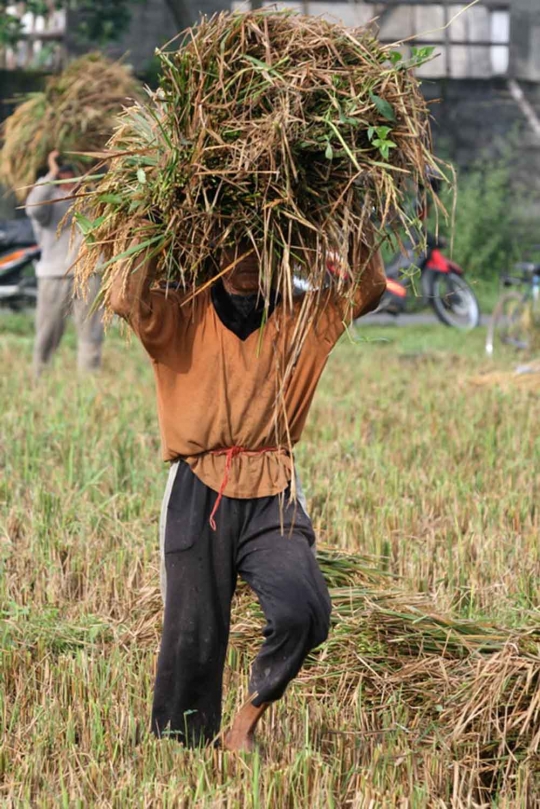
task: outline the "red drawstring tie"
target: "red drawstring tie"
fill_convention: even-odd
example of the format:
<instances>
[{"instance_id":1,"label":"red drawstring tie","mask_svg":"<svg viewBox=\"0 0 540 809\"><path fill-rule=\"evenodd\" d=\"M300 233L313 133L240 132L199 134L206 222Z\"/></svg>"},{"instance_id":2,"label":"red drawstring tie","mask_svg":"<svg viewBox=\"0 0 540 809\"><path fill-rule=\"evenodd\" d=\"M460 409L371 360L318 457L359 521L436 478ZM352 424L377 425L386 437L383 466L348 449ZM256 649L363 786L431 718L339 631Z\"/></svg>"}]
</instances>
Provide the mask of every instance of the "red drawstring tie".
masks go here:
<instances>
[{"instance_id":1,"label":"red drawstring tie","mask_svg":"<svg viewBox=\"0 0 540 809\"><path fill-rule=\"evenodd\" d=\"M224 491L228 483L233 459L241 454L249 455L253 456L262 454L268 452L278 451L279 448L275 447L263 448L259 450L248 450L240 446L234 446L227 449L216 450L212 450L210 454L215 455L226 455L226 459L224 472L217 498L209 519L210 526L215 532L218 528L214 519L224 494Z\"/></svg>"}]
</instances>

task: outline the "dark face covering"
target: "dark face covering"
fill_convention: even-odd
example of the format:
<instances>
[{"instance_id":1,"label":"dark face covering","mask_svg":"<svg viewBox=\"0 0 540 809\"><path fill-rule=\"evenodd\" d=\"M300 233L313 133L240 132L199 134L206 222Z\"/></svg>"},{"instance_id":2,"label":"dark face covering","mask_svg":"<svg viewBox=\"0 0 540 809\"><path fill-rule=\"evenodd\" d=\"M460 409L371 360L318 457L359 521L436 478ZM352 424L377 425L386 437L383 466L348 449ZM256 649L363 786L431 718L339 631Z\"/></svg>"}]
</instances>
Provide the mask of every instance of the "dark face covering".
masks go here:
<instances>
[{"instance_id":1,"label":"dark face covering","mask_svg":"<svg viewBox=\"0 0 540 809\"><path fill-rule=\"evenodd\" d=\"M233 306L237 311L240 318L247 319L257 307L257 294L253 293L248 295L238 295L229 293L229 298Z\"/></svg>"},{"instance_id":2,"label":"dark face covering","mask_svg":"<svg viewBox=\"0 0 540 809\"><path fill-rule=\"evenodd\" d=\"M227 293L222 282L219 280L211 287L212 301L218 316L222 323L240 339L245 340L254 331L259 329L265 315L265 306L264 301L258 293L238 295ZM280 302L278 294L273 294L268 311L268 317L270 317L275 307Z\"/></svg>"}]
</instances>

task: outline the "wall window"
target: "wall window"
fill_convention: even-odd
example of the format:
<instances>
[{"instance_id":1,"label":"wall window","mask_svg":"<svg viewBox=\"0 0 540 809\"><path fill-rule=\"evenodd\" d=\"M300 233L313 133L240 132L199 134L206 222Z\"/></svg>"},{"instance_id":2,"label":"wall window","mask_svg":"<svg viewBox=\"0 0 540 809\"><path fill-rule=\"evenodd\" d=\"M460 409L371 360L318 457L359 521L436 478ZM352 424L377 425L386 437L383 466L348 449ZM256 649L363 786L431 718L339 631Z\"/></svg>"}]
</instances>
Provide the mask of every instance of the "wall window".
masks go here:
<instances>
[{"instance_id":1,"label":"wall window","mask_svg":"<svg viewBox=\"0 0 540 809\"><path fill-rule=\"evenodd\" d=\"M400 49L407 55L412 44L435 45L437 57L420 69L420 75L432 78L442 77L459 78L490 78L507 73L509 65L510 27L510 13L508 8L503 6L495 8L481 3L465 10L467 4L449 0L445 2L422 3L411 0L352 0L348 3L341 0L287 0L277 3L278 7L293 8L298 11L340 22L350 27L361 26L376 17L381 40L387 44L417 36L415 42L404 44ZM240 9L246 9L246 2L233 4ZM265 0L264 6L276 6L275 2Z\"/></svg>"}]
</instances>

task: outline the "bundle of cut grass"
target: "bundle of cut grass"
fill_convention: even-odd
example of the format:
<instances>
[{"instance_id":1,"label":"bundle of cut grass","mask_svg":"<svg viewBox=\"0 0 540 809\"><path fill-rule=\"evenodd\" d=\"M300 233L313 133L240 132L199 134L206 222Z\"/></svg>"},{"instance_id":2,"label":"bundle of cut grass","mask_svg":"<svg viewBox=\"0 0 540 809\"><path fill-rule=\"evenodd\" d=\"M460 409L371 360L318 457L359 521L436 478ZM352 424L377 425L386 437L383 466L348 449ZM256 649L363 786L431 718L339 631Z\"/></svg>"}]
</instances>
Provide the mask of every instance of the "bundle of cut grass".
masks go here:
<instances>
[{"instance_id":1,"label":"bundle of cut grass","mask_svg":"<svg viewBox=\"0 0 540 809\"><path fill-rule=\"evenodd\" d=\"M317 556L329 587L333 605L333 625L328 641L309 657L298 679L318 697L334 699L337 692L343 706L361 701L365 735L360 734L367 761L392 722L420 739L425 747L451 753L454 761L459 763L464 792L473 791L479 796L493 795L514 779L523 760L537 760L540 750L540 633L534 613L530 627L518 631L438 613L427 596L403 592L386 576L370 569L360 556L322 549ZM237 650L245 654L246 664L259 649L262 614L247 589L240 588L230 640Z\"/></svg>"},{"instance_id":2,"label":"bundle of cut grass","mask_svg":"<svg viewBox=\"0 0 540 809\"><path fill-rule=\"evenodd\" d=\"M117 273L129 273L129 263L122 260L146 249L158 256L157 281L173 282L190 291L213 279L218 271L214 260L221 247L234 244L255 250L260 262L260 289L267 301L271 285L281 293L286 306L292 302L294 274L306 277L315 290L326 284L327 260L339 254L343 272L334 282L346 298L353 295L356 286L345 281L347 274L358 280L370 254L390 231L412 226L410 196L425 193L425 176L432 165L428 111L412 69L429 55L423 50L407 62L392 48L382 46L368 30L357 31L290 12L260 12L218 15L190 30L178 52L161 53L162 85L145 106L137 104L127 111L104 156L109 166L106 177L78 203L76 217L87 238L76 271L81 284L93 273L98 257L104 257L103 296L106 304L109 285ZM138 245L131 243L142 219L150 220Z\"/></svg>"},{"instance_id":3,"label":"bundle of cut grass","mask_svg":"<svg viewBox=\"0 0 540 809\"><path fill-rule=\"evenodd\" d=\"M540 388L540 362L536 361L518 367L512 371L491 371L474 376L469 379L470 383L477 387L499 387L504 390L518 390L529 392L537 393Z\"/></svg>"},{"instance_id":4,"label":"bundle of cut grass","mask_svg":"<svg viewBox=\"0 0 540 809\"><path fill-rule=\"evenodd\" d=\"M361 556L328 549L318 549L318 560L328 585L333 604L332 629L325 644L309 656L297 679L301 689L332 705L338 695L341 707L341 725L348 734L347 716L350 709L357 727L361 715L362 731L357 731L363 755L368 762L388 732L404 732L419 747L445 757L446 764L437 775L441 789L448 780L448 757L460 769L460 794L477 794L479 805L513 782L523 761L536 761L540 751L540 633L535 612L531 614L530 626L517 631L439 613L427 595L412 594L400 589L391 576L372 569ZM119 618L121 643L155 647L162 601L156 588L134 592ZM263 615L247 586L241 584L234 602L230 644L245 671L260 648Z\"/></svg>"},{"instance_id":5,"label":"bundle of cut grass","mask_svg":"<svg viewBox=\"0 0 540 809\"><path fill-rule=\"evenodd\" d=\"M17 108L4 124L2 136L3 144L0 156L0 178L23 199L41 171L46 167L48 153L57 148L62 152L90 152L102 150L112 134L118 113L141 94L141 88L125 66L110 61L98 53L92 53L74 61L61 75L49 78L44 92L33 94ZM80 155L69 155L69 161L78 164L79 170L86 170L92 159Z\"/></svg>"}]
</instances>

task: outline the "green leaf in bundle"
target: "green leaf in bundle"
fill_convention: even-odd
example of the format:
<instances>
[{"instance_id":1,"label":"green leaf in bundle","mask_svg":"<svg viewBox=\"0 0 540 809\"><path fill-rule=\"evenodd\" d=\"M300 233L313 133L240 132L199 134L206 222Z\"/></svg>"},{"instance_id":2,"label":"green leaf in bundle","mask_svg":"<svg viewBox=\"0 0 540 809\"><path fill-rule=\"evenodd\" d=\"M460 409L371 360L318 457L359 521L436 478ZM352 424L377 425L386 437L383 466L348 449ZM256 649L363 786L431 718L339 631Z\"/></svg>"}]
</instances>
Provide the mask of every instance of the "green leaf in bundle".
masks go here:
<instances>
[{"instance_id":1,"label":"green leaf in bundle","mask_svg":"<svg viewBox=\"0 0 540 809\"><path fill-rule=\"evenodd\" d=\"M328 143L325 151L325 155L326 159L331 160L333 159L334 154L332 146L329 141Z\"/></svg>"},{"instance_id":2,"label":"green leaf in bundle","mask_svg":"<svg viewBox=\"0 0 540 809\"><path fill-rule=\"evenodd\" d=\"M229 141L233 141L239 138L242 134L242 130L238 128L234 129L225 130L221 133L223 139Z\"/></svg>"},{"instance_id":3,"label":"green leaf in bundle","mask_svg":"<svg viewBox=\"0 0 540 809\"><path fill-rule=\"evenodd\" d=\"M342 144L344 150L352 163L359 172L361 170L355 155L350 149L340 132L337 128L332 122L333 121L328 121L328 124L333 131L336 136Z\"/></svg>"},{"instance_id":4,"label":"green leaf in bundle","mask_svg":"<svg viewBox=\"0 0 540 809\"><path fill-rule=\"evenodd\" d=\"M409 61L409 65L418 67L420 66L430 59L433 55L435 50L435 46L425 46L420 48L414 47L411 50L411 60Z\"/></svg>"},{"instance_id":5,"label":"green leaf in bundle","mask_svg":"<svg viewBox=\"0 0 540 809\"><path fill-rule=\"evenodd\" d=\"M120 205L123 201L123 197L117 194L109 193L103 193L98 196L98 201L116 205Z\"/></svg>"},{"instance_id":6,"label":"green leaf in bundle","mask_svg":"<svg viewBox=\"0 0 540 809\"><path fill-rule=\"evenodd\" d=\"M86 236L93 230L94 226L94 222L87 217L83 214L79 212L75 212L73 215L76 222L83 235Z\"/></svg>"},{"instance_id":7,"label":"green leaf in bundle","mask_svg":"<svg viewBox=\"0 0 540 809\"><path fill-rule=\"evenodd\" d=\"M90 219L80 212L74 212L74 218L85 239L90 243L94 241L93 232L103 224L106 219L106 215L102 215L93 220Z\"/></svg>"},{"instance_id":8,"label":"green leaf in bundle","mask_svg":"<svg viewBox=\"0 0 540 809\"><path fill-rule=\"evenodd\" d=\"M390 149L396 148L397 144L390 140L385 140L378 138L373 141L373 145L376 146L384 159L387 160L389 156Z\"/></svg>"},{"instance_id":9,"label":"green leaf in bundle","mask_svg":"<svg viewBox=\"0 0 540 809\"><path fill-rule=\"evenodd\" d=\"M391 104L387 101L374 93L370 93L369 97L372 102L375 106L378 112L387 120L391 121L395 121L395 115L394 110Z\"/></svg>"},{"instance_id":10,"label":"green leaf in bundle","mask_svg":"<svg viewBox=\"0 0 540 809\"><path fill-rule=\"evenodd\" d=\"M349 125L354 127L358 127L360 125L360 121L358 119L347 116L343 114L340 114L340 123Z\"/></svg>"},{"instance_id":11,"label":"green leaf in bundle","mask_svg":"<svg viewBox=\"0 0 540 809\"><path fill-rule=\"evenodd\" d=\"M391 131L391 127L385 126L382 126L374 128L378 138L384 140L387 138Z\"/></svg>"},{"instance_id":12,"label":"green leaf in bundle","mask_svg":"<svg viewBox=\"0 0 540 809\"><path fill-rule=\"evenodd\" d=\"M270 65L254 57L244 53L244 58L248 61L255 67L262 71L267 73L272 76L279 77L280 75L278 71Z\"/></svg>"},{"instance_id":13,"label":"green leaf in bundle","mask_svg":"<svg viewBox=\"0 0 540 809\"><path fill-rule=\"evenodd\" d=\"M391 51L388 55L388 59L393 65L397 65L399 62L403 60L403 55L398 51Z\"/></svg>"},{"instance_id":14,"label":"green leaf in bundle","mask_svg":"<svg viewBox=\"0 0 540 809\"><path fill-rule=\"evenodd\" d=\"M103 264L100 269L103 270L122 259L132 256L143 251L148 247L154 245L160 241L163 241L163 235L159 234L142 242L132 245L124 251L114 256Z\"/></svg>"}]
</instances>

